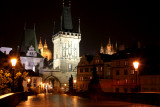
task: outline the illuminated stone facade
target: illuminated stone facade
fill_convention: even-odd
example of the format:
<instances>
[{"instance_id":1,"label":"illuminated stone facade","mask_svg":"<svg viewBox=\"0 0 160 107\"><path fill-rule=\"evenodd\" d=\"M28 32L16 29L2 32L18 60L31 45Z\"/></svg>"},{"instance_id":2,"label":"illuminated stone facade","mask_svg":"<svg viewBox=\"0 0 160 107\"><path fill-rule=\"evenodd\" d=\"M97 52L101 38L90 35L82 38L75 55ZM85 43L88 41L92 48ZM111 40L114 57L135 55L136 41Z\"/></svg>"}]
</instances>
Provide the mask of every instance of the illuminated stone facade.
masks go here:
<instances>
[{"instance_id":1,"label":"illuminated stone facade","mask_svg":"<svg viewBox=\"0 0 160 107\"><path fill-rule=\"evenodd\" d=\"M60 30L60 32L53 36L54 50L54 62L53 60L54 65L54 69L60 70L61 72L65 72L76 71L76 66L78 65L79 59L79 43L81 39L81 34L77 33L61 32Z\"/></svg>"},{"instance_id":2,"label":"illuminated stone facade","mask_svg":"<svg viewBox=\"0 0 160 107\"><path fill-rule=\"evenodd\" d=\"M20 59L22 64L26 70L33 70L35 72L36 67L38 64L39 71L40 73L43 67L43 57L42 57L37 53L32 45L29 47L29 49L26 54L27 55L20 56Z\"/></svg>"},{"instance_id":3,"label":"illuminated stone facade","mask_svg":"<svg viewBox=\"0 0 160 107\"><path fill-rule=\"evenodd\" d=\"M44 47L41 40L41 37L39 43L38 48L41 52L41 55L45 58L47 58L48 62L51 58L52 60L52 54L50 50L49 50L45 39L45 42Z\"/></svg>"}]
</instances>

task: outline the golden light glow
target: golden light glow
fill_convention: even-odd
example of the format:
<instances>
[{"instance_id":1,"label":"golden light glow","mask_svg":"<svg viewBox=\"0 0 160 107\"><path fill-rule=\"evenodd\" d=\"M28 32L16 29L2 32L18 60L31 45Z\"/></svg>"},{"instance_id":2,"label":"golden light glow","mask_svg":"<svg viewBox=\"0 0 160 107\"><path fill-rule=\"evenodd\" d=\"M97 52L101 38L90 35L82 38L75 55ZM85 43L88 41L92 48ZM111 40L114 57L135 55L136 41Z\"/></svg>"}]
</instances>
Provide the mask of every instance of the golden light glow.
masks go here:
<instances>
[{"instance_id":1,"label":"golden light glow","mask_svg":"<svg viewBox=\"0 0 160 107\"><path fill-rule=\"evenodd\" d=\"M11 60L11 61L13 68L16 64L17 60L18 59L14 58L12 59Z\"/></svg>"},{"instance_id":2,"label":"golden light glow","mask_svg":"<svg viewBox=\"0 0 160 107\"><path fill-rule=\"evenodd\" d=\"M1 99L8 96L15 94L13 93L9 93L7 94L1 95L0 98Z\"/></svg>"},{"instance_id":3,"label":"golden light glow","mask_svg":"<svg viewBox=\"0 0 160 107\"><path fill-rule=\"evenodd\" d=\"M72 82L76 83L78 81L75 80Z\"/></svg>"},{"instance_id":4,"label":"golden light glow","mask_svg":"<svg viewBox=\"0 0 160 107\"><path fill-rule=\"evenodd\" d=\"M66 84L63 85L66 86Z\"/></svg>"},{"instance_id":5,"label":"golden light glow","mask_svg":"<svg viewBox=\"0 0 160 107\"><path fill-rule=\"evenodd\" d=\"M30 79L27 80L29 84L30 80Z\"/></svg>"},{"instance_id":6,"label":"golden light glow","mask_svg":"<svg viewBox=\"0 0 160 107\"><path fill-rule=\"evenodd\" d=\"M133 64L133 65L135 69L136 70L137 70L139 66L139 62L138 61L134 61Z\"/></svg>"}]
</instances>

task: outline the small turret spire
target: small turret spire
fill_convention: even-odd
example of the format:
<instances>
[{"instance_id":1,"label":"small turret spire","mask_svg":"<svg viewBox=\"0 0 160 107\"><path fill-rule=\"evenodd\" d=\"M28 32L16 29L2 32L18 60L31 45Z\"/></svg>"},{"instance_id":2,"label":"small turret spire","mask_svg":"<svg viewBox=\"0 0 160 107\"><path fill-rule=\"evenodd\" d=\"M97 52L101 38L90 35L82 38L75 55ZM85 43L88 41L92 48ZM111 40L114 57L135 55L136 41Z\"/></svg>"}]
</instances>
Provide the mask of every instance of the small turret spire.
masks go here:
<instances>
[{"instance_id":1,"label":"small turret spire","mask_svg":"<svg viewBox=\"0 0 160 107\"><path fill-rule=\"evenodd\" d=\"M116 51L118 48L117 43L116 41L116 46L115 44L116 47Z\"/></svg>"},{"instance_id":2,"label":"small turret spire","mask_svg":"<svg viewBox=\"0 0 160 107\"><path fill-rule=\"evenodd\" d=\"M24 30L26 30L26 21L24 24Z\"/></svg>"},{"instance_id":3,"label":"small turret spire","mask_svg":"<svg viewBox=\"0 0 160 107\"><path fill-rule=\"evenodd\" d=\"M53 32L53 36L55 33L55 19L54 21Z\"/></svg>"},{"instance_id":4,"label":"small turret spire","mask_svg":"<svg viewBox=\"0 0 160 107\"><path fill-rule=\"evenodd\" d=\"M35 30L35 22L34 24L34 32Z\"/></svg>"},{"instance_id":5,"label":"small turret spire","mask_svg":"<svg viewBox=\"0 0 160 107\"><path fill-rule=\"evenodd\" d=\"M110 36L109 39L109 44L111 44L110 40Z\"/></svg>"},{"instance_id":6,"label":"small turret spire","mask_svg":"<svg viewBox=\"0 0 160 107\"><path fill-rule=\"evenodd\" d=\"M61 17L61 32L62 30L62 15Z\"/></svg>"},{"instance_id":7,"label":"small turret spire","mask_svg":"<svg viewBox=\"0 0 160 107\"><path fill-rule=\"evenodd\" d=\"M80 19L79 17L79 22L78 33L81 33L80 28Z\"/></svg>"},{"instance_id":8,"label":"small turret spire","mask_svg":"<svg viewBox=\"0 0 160 107\"><path fill-rule=\"evenodd\" d=\"M39 44L42 44L41 40L41 36L40 39Z\"/></svg>"}]
</instances>

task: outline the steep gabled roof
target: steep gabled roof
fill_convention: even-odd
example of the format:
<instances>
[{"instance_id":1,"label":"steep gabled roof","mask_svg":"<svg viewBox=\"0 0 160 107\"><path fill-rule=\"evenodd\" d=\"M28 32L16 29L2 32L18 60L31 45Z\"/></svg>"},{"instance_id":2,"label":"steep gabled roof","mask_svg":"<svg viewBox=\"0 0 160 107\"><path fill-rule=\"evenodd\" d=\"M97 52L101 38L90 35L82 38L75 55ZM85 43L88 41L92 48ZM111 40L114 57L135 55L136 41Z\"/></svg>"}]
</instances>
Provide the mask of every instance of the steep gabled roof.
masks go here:
<instances>
[{"instance_id":1,"label":"steep gabled roof","mask_svg":"<svg viewBox=\"0 0 160 107\"><path fill-rule=\"evenodd\" d=\"M25 52L26 53L29 47L32 45L37 53L39 53L37 41L36 34L34 29L25 29L24 32L23 38L21 46L21 52Z\"/></svg>"}]
</instances>

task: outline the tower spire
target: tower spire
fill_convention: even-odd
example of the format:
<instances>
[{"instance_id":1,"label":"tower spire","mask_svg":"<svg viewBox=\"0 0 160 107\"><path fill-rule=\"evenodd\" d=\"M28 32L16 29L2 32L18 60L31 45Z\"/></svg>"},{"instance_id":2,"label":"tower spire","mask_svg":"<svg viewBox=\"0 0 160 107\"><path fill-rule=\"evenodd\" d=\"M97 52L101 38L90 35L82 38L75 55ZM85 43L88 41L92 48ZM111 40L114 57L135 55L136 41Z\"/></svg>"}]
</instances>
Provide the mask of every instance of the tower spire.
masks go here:
<instances>
[{"instance_id":1,"label":"tower spire","mask_svg":"<svg viewBox=\"0 0 160 107\"><path fill-rule=\"evenodd\" d=\"M41 36L40 39L39 44L42 44L41 40Z\"/></svg>"},{"instance_id":2,"label":"tower spire","mask_svg":"<svg viewBox=\"0 0 160 107\"><path fill-rule=\"evenodd\" d=\"M34 24L34 32L35 30L35 22Z\"/></svg>"},{"instance_id":3,"label":"tower spire","mask_svg":"<svg viewBox=\"0 0 160 107\"><path fill-rule=\"evenodd\" d=\"M81 33L80 28L80 19L79 17L79 22L78 33Z\"/></svg>"},{"instance_id":4,"label":"tower spire","mask_svg":"<svg viewBox=\"0 0 160 107\"><path fill-rule=\"evenodd\" d=\"M24 24L24 30L26 30L26 21Z\"/></svg>"},{"instance_id":5,"label":"tower spire","mask_svg":"<svg viewBox=\"0 0 160 107\"><path fill-rule=\"evenodd\" d=\"M55 19L54 21L53 32L53 36L55 33Z\"/></svg>"},{"instance_id":6,"label":"tower spire","mask_svg":"<svg viewBox=\"0 0 160 107\"><path fill-rule=\"evenodd\" d=\"M62 15L61 18L61 29L60 29L62 32Z\"/></svg>"}]
</instances>

